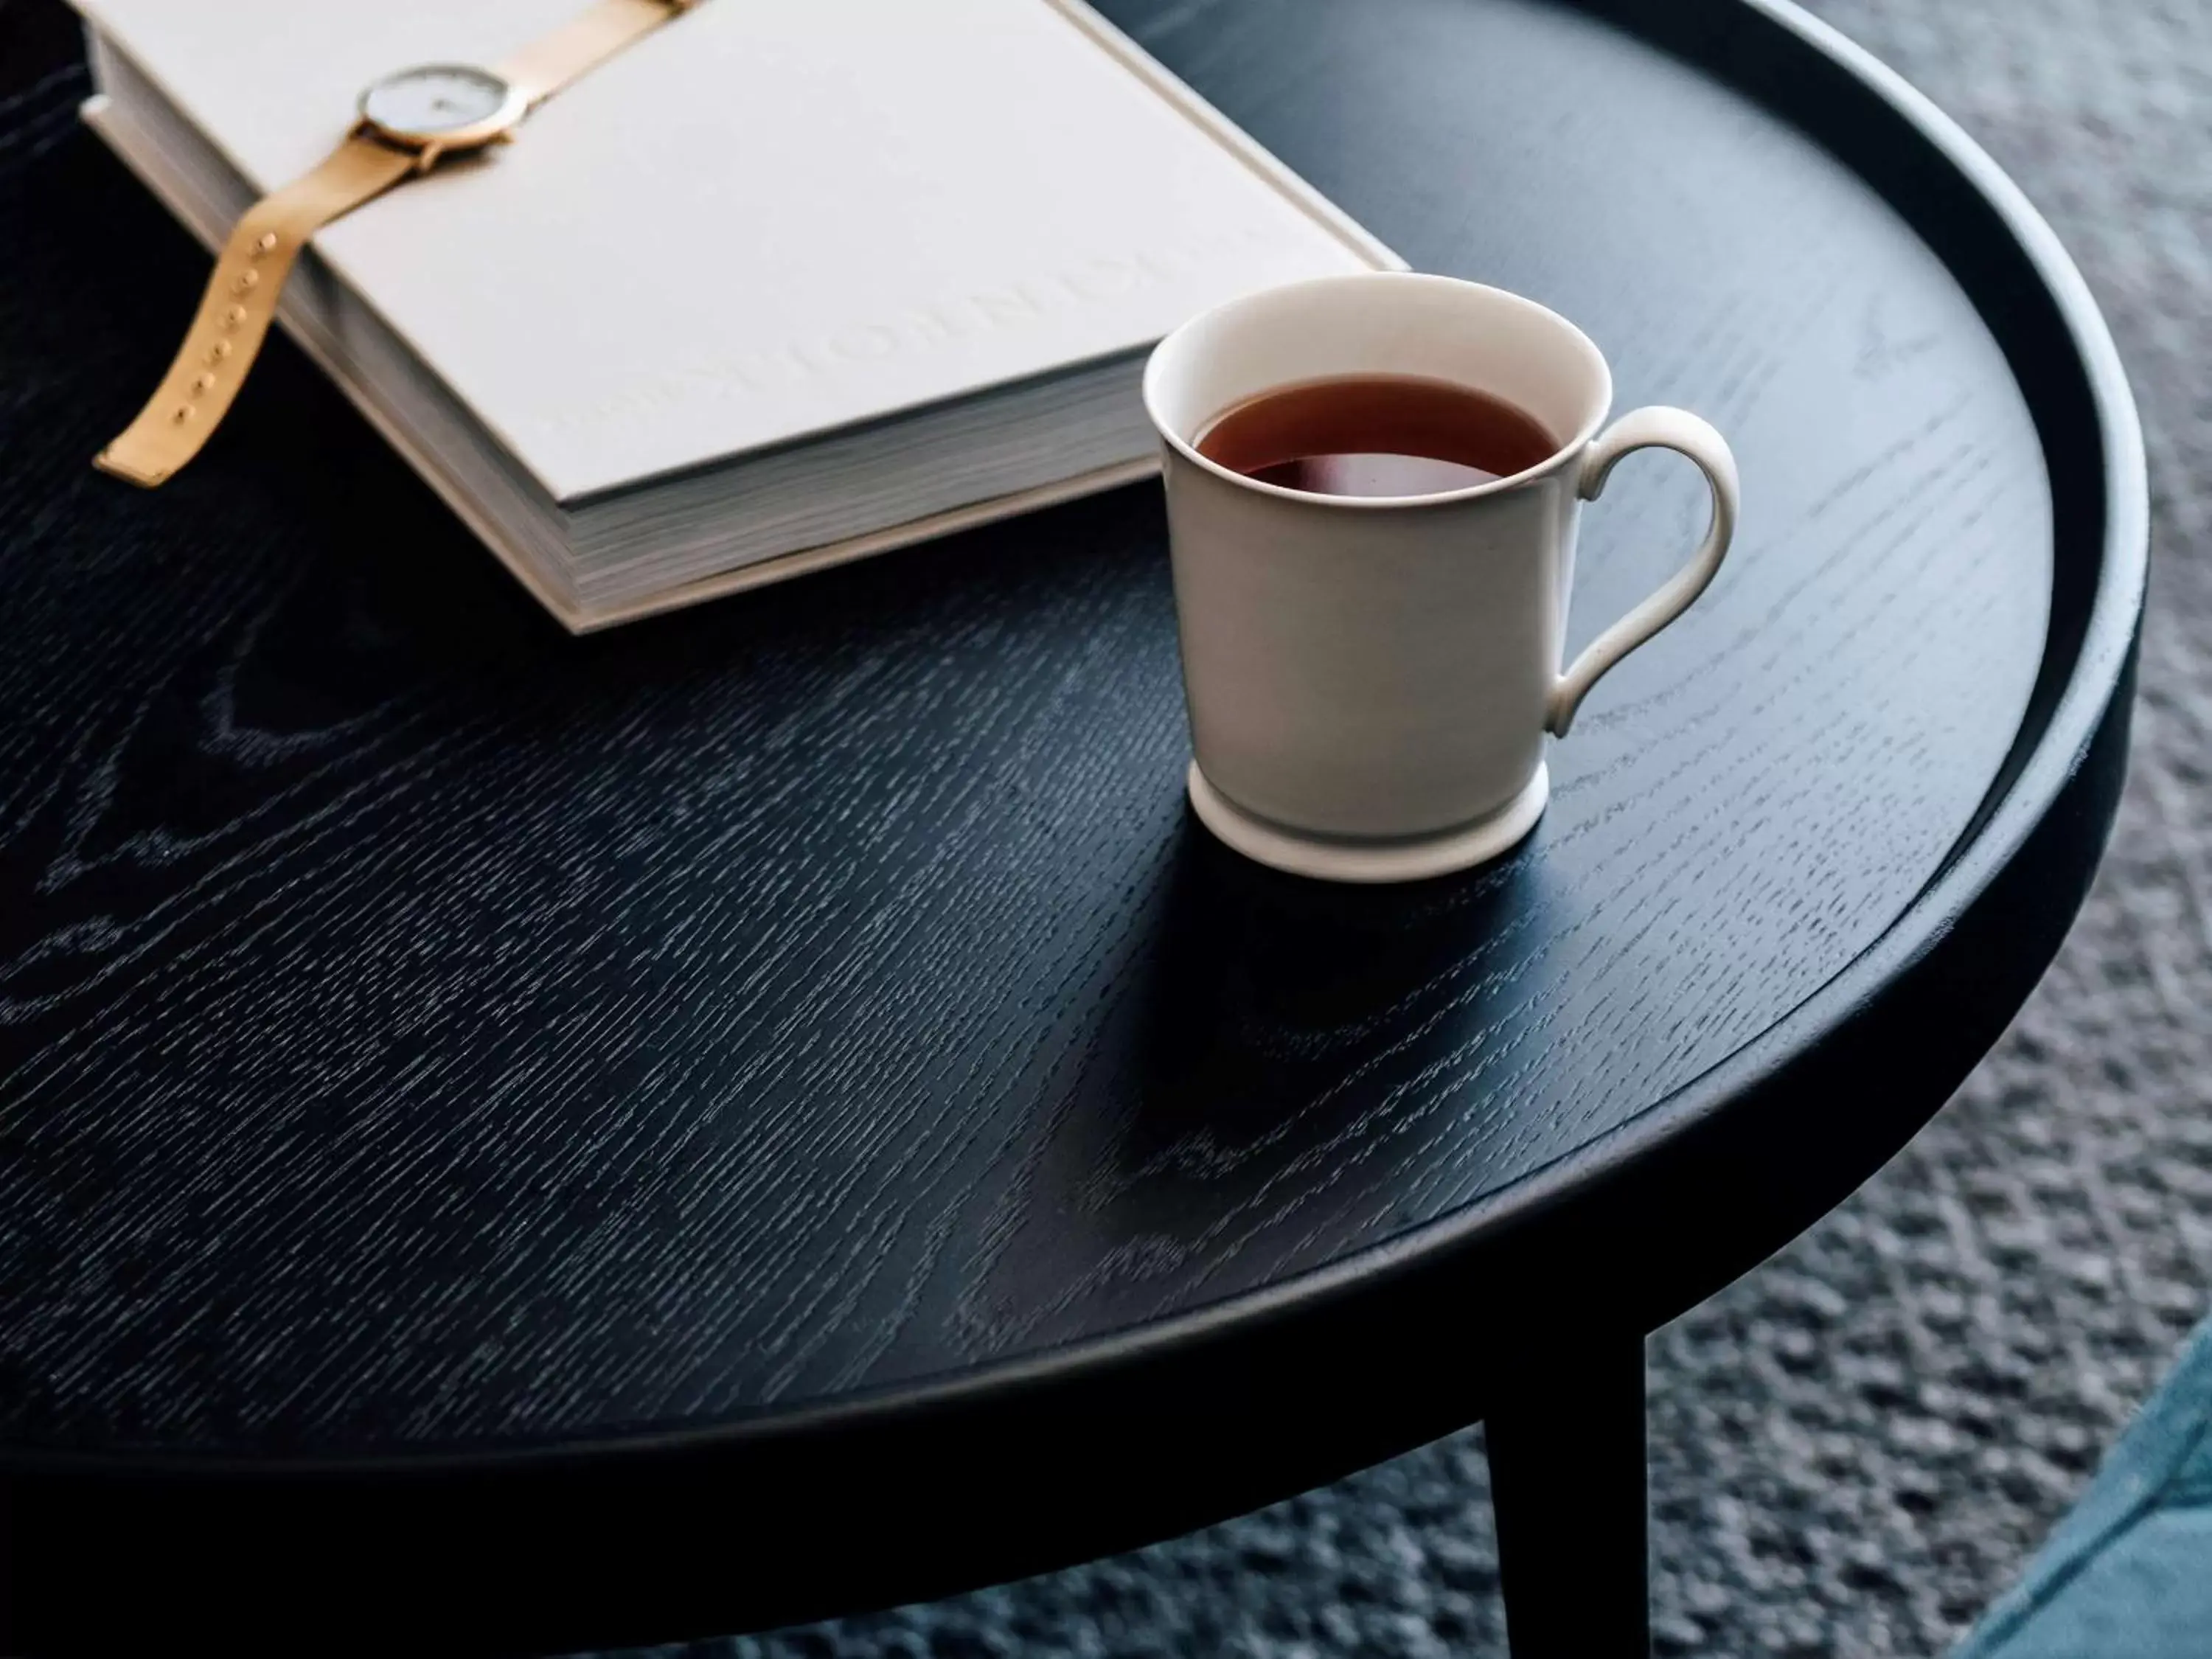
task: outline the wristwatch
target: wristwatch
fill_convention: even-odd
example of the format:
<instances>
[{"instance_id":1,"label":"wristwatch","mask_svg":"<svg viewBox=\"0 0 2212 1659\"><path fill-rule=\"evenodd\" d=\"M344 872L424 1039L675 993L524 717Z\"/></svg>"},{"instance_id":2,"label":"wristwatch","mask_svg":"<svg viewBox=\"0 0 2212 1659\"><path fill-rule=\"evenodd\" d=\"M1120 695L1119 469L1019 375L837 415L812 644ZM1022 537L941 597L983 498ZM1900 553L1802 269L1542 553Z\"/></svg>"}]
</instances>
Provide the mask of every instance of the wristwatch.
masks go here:
<instances>
[{"instance_id":1,"label":"wristwatch","mask_svg":"<svg viewBox=\"0 0 2212 1659\"><path fill-rule=\"evenodd\" d=\"M129 427L94 459L99 469L149 489L165 482L196 455L228 411L265 337L279 294L298 254L315 231L446 157L512 140L520 122L535 106L646 33L697 3L697 0L598 0L587 10L495 69L440 64L401 70L374 83L360 95L357 125L327 160L247 210L220 252L210 283L178 355L152 398Z\"/></svg>"}]
</instances>

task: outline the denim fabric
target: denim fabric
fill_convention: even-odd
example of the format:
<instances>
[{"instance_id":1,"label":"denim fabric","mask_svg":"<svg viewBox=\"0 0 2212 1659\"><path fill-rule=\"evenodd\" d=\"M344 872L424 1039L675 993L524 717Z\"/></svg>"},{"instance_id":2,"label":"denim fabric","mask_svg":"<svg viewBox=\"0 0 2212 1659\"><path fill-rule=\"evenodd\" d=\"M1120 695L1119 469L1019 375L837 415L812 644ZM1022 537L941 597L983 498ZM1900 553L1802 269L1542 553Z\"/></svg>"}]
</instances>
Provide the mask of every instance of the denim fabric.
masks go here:
<instances>
[{"instance_id":1,"label":"denim fabric","mask_svg":"<svg viewBox=\"0 0 2212 1659\"><path fill-rule=\"evenodd\" d=\"M2203 1659L2212 1651L2212 1320L2199 1327L2172 1373L2110 1454L2092 1485L2034 1560L2020 1584L2000 1601L1954 1655L1954 1659Z\"/></svg>"}]
</instances>

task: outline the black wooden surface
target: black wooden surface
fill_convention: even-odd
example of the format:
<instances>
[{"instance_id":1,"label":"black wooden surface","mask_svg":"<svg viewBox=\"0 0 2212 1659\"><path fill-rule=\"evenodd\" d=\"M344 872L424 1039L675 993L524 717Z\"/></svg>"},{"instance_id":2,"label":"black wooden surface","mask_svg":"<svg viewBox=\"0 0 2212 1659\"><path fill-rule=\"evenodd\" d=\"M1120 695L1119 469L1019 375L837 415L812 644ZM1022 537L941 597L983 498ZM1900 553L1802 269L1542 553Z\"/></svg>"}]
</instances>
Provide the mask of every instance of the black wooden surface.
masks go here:
<instances>
[{"instance_id":1,"label":"black wooden surface","mask_svg":"<svg viewBox=\"0 0 2212 1659\"><path fill-rule=\"evenodd\" d=\"M560 635L289 349L276 349L219 444L158 495L120 489L84 465L172 343L204 261L86 137L1 185L0 361L10 387L0 442L0 1446L48 1540L107 1522L291 1547L299 1516L379 1527L292 1569L426 1586L451 1566L429 1545L495 1514L542 1552L528 1606L471 1562L487 1620L546 1644L830 1611L837 1564L807 1563L810 1528L837 1528L856 1605L1141 1540L1385 1455L1473 1416L1547 1320L1618 1308L1658 1319L1773 1248L1899 1145L1992 1037L2056 945L2110 816L2130 575L2108 569L2112 455L2062 313L1984 204L1849 77L1753 32L1747 7L1684 6L1788 104L1757 43L1876 131L1859 164L1929 181L1917 232L1851 168L1736 91L1594 18L1523 0L1113 0L1111 15L1418 265L1522 289L1582 321L1613 358L1623 402L1680 401L1714 419L1742 459L1747 514L1730 566L1687 618L1609 679L1553 760L1554 805L1526 849L1487 872L1389 892L1327 890L1243 866L1185 817L1184 737L1158 506L1147 487L584 642ZM1679 562L1699 511L1696 483L1654 459L1632 463L1587 520L1570 645L1587 638ZM714 1542L657 1532L617 1501L731 1489L783 1504L744 1534L775 1582L714 1583ZM1936 920L1897 933L2004 774L2040 790ZM1792 1106L1752 1090L1820 1036L1857 1035L1826 1071L1838 1090L1894 1073L1860 1110L1814 1088ZM2032 900L1983 914L1988 971L1926 954L1947 918L2016 867ZM962 1476L1014 1507L973 1534L920 1526L933 1485ZM1164 1359L1115 1370L1145 1332L1190 1332L1218 1391ZM648 1560L658 1577L586 1608L592 1559ZM1258 1389L1322 1414L1291 1438L1240 1409ZM806 1506L856 1485L878 1498L864 1523ZM1887 950L1814 1018L1808 1000Z\"/></svg>"}]
</instances>

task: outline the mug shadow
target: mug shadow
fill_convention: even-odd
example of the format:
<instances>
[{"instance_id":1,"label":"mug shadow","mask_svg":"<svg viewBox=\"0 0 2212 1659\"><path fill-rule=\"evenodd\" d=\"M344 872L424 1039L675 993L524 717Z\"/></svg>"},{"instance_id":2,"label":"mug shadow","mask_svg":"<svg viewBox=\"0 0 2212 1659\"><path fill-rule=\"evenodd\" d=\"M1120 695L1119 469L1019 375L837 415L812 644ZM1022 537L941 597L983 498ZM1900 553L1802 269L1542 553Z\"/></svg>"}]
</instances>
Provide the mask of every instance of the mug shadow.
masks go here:
<instances>
[{"instance_id":1,"label":"mug shadow","mask_svg":"<svg viewBox=\"0 0 2212 1659\"><path fill-rule=\"evenodd\" d=\"M1511 1042L1515 1025L1530 1017L1519 980L1548 890L1534 838L1490 865L1453 876L1394 886L1338 886L1276 873L1229 851L1187 814L1174 848L1148 963L1120 1012L1128 1024L1085 1081L1052 1164L1071 1210L1091 1215L1094 1243L1104 1249L1139 1239L1188 1244L1226 1224L1257 1224L1261 1215L1331 1180L1339 1160L1382 1139L1415 1147L1421 1137L1390 1118L1418 1091L1410 1085L1473 1044Z\"/></svg>"}]
</instances>

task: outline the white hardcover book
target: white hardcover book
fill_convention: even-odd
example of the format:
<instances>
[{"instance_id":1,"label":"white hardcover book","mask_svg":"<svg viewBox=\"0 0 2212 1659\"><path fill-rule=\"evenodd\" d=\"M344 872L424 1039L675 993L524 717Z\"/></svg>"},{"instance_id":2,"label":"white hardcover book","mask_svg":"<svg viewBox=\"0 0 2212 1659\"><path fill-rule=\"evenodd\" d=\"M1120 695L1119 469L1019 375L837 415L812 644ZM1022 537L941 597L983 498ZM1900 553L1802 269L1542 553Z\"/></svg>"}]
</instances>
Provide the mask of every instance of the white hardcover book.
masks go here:
<instances>
[{"instance_id":1,"label":"white hardcover book","mask_svg":"<svg viewBox=\"0 0 2212 1659\"><path fill-rule=\"evenodd\" d=\"M1181 320L1228 297L1286 281L1401 262L1078 0L705 0L553 97L508 144L410 181L321 231L285 292L279 320L514 572L568 627L586 629L871 553L1142 476L1156 459L1136 391L1146 350ZM393 70L428 62L495 63L565 21L583 0L80 0L98 88L86 118L170 209L211 246L251 201L312 167L346 135L361 88ZM179 330L198 295L173 296Z\"/></svg>"}]
</instances>

